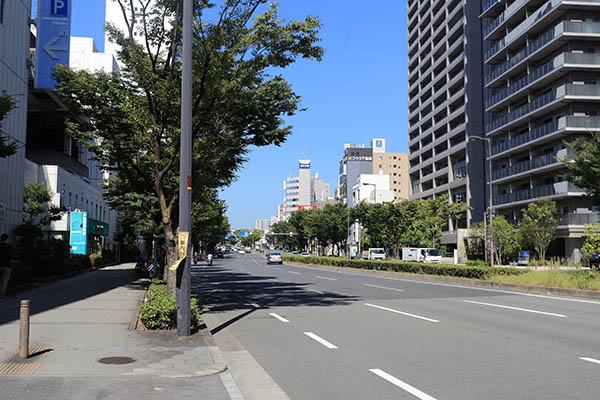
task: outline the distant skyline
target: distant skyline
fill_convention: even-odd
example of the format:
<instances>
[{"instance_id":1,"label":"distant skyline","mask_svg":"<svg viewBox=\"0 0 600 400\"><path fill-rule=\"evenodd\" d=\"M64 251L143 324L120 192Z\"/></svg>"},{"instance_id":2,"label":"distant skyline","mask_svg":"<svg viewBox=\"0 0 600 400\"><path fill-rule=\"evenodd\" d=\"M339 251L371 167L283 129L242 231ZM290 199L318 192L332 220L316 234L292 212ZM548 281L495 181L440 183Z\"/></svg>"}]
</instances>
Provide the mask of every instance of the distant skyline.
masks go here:
<instances>
[{"instance_id":1,"label":"distant skyline","mask_svg":"<svg viewBox=\"0 0 600 400\"><path fill-rule=\"evenodd\" d=\"M281 147L254 148L248 156L249 160L242 168L237 181L222 191L220 197L227 201L229 218L233 229L252 228L255 219L266 219L277 214L277 206L283 202L283 180L297 174L297 162L307 150L312 161L312 171L331 184L332 192L337 183L339 165L344 143L369 144L372 137L386 138L387 152L407 152L407 78L406 45L406 2L386 0L379 1L376 7L367 7L357 0L338 1L328 0L280 0L280 18L300 20L311 14L319 17L323 25L320 35L326 53L321 63L302 60L282 71L282 75L291 83L294 91L302 97L302 107L308 109L287 120L288 124L293 125L293 133ZM94 37L99 52L104 50L104 0L73 0L72 36Z\"/></svg>"}]
</instances>

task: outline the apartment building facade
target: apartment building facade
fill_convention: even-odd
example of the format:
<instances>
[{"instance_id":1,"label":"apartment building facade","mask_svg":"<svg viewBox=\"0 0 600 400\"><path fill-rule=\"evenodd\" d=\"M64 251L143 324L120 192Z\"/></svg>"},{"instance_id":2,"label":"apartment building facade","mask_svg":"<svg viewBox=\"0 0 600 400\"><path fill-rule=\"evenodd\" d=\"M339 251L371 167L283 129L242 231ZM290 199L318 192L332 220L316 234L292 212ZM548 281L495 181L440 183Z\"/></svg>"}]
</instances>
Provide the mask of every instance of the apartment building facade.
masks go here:
<instances>
[{"instance_id":1,"label":"apartment building facade","mask_svg":"<svg viewBox=\"0 0 600 400\"><path fill-rule=\"evenodd\" d=\"M568 257L575 260L579 258L584 224L598 221L598 213L594 212L585 198L583 190L566 181L561 172L563 168L561 161L568 153L565 143L583 134L600 129L600 2L588 0L518 0L508 1L482 2L482 13L484 45L484 71L486 120L485 135L492 140L492 164L493 204L495 212L515 224L521 217L521 210L529 203L543 197L549 197L557 201L559 225L556 244L550 247L550 256Z\"/></svg>"},{"instance_id":2,"label":"apartment building facade","mask_svg":"<svg viewBox=\"0 0 600 400\"><path fill-rule=\"evenodd\" d=\"M463 244L461 237L472 222L481 221L485 213L484 141L469 141L469 136L483 137L483 111L481 105L483 101L482 64L481 3L469 0L408 0L408 71L410 199L423 199L436 198L445 194L454 202L464 202L473 208L455 222L451 221L441 241L451 249L458 247L460 255Z\"/></svg>"},{"instance_id":3,"label":"apartment building facade","mask_svg":"<svg viewBox=\"0 0 600 400\"><path fill-rule=\"evenodd\" d=\"M386 146L385 139L376 139L371 140L373 152L373 174L386 175L389 177L389 188L394 194L394 201L408 200L410 187L408 155L407 153L390 153L386 152Z\"/></svg>"}]
</instances>

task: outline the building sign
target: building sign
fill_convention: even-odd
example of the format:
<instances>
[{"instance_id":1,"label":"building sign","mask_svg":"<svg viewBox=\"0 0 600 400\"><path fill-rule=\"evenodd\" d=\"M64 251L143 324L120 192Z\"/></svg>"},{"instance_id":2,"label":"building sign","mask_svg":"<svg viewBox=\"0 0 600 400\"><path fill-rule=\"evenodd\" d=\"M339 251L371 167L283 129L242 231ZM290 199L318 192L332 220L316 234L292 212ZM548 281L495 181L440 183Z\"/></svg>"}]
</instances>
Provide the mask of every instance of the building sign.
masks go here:
<instances>
[{"instance_id":1,"label":"building sign","mask_svg":"<svg viewBox=\"0 0 600 400\"><path fill-rule=\"evenodd\" d=\"M373 159L372 157L368 156L349 156L348 159L348 161L372 161Z\"/></svg>"},{"instance_id":2,"label":"building sign","mask_svg":"<svg viewBox=\"0 0 600 400\"><path fill-rule=\"evenodd\" d=\"M108 237L109 231L109 225L106 223L101 222L90 218L89 220L88 218L88 234L101 236Z\"/></svg>"},{"instance_id":3,"label":"building sign","mask_svg":"<svg viewBox=\"0 0 600 400\"><path fill-rule=\"evenodd\" d=\"M304 162L302 161L300 162L299 163L299 168L302 169L310 169L311 165L310 167L310 162L308 161L309 162L304 161Z\"/></svg>"},{"instance_id":4,"label":"building sign","mask_svg":"<svg viewBox=\"0 0 600 400\"><path fill-rule=\"evenodd\" d=\"M298 205L298 210L312 210L316 209L316 206L314 205L300 205L299 207Z\"/></svg>"},{"instance_id":5,"label":"building sign","mask_svg":"<svg viewBox=\"0 0 600 400\"><path fill-rule=\"evenodd\" d=\"M62 64L68 67L69 63L70 36L71 24L71 13L70 0L38 0L36 57L35 80L35 87L43 89L52 89L56 88L56 82L52 75L56 65Z\"/></svg>"},{"instance_id":6,"label":"building sign","mask_svg":"<svg viewBox=\"0 0 600 400\"><path fill-rule=\"evenodd\" d=\"M241 231L240 232L240 237L243 238L248 238L249 236L249 232L245 230Z\"/></svg>"},{"instance_id":7,"label":"building sign","mask_svg":"<svg viewBox=\"0 0 600 400\"><path fill-rule=\"evenodd\" d=\"M70 238L71 254L87 254L87 212L71 212L70 234Z\"/></svg>"}]
</instances>

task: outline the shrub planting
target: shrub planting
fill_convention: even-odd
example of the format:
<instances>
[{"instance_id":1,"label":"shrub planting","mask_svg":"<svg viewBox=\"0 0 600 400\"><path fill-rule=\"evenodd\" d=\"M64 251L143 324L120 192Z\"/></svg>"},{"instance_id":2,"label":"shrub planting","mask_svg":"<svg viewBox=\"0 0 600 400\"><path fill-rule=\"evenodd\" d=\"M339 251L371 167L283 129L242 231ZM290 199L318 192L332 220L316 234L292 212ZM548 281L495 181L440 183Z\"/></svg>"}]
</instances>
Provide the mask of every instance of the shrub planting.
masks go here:
<instances>
[{"instance_id":1,"label":"shrub planting","mask_svg":"<svg viewBox=\"0 0 600 400\"><path fill-rule=\"evenodd\" d=\"M154 330L160 330L175 329L177 326L177 307L175 297L167 295L167 287L166 282L158 279L154 279L148 289L144 303L140 308L140 320L147 329ZM198 327L198 307L196 299L191 299L191 325L193 330Z\"/></svg>"}]
</instances>

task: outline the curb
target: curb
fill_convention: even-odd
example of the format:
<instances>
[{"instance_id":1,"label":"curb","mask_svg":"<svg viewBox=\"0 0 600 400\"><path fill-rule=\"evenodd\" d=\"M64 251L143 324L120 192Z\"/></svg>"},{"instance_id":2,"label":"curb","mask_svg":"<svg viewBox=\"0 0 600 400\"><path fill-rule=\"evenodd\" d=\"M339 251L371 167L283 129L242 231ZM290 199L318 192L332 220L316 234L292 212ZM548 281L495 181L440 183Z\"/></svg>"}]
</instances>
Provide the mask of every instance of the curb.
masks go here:
<instances>
[{"instance_id":1,"label":"curb","mask_svg":"<svg viewBox=\"0 0 600 400\"><path fill-rule=\"evenodd\" d=\"M413 280L460 285L493 289L514 291L534 294L549 295L553 295L586 299L600 300L600 291L595 291L554 287L521 284L478 280L471 279L432 275L424 275L399 272L342 267L314 264L306 264L294 262L285 262L286 264L296 266L303 266L321 269L327 269L335 271L355 272L393 277L399 277L409 278Z\"/></svg>"}]
</instances>

